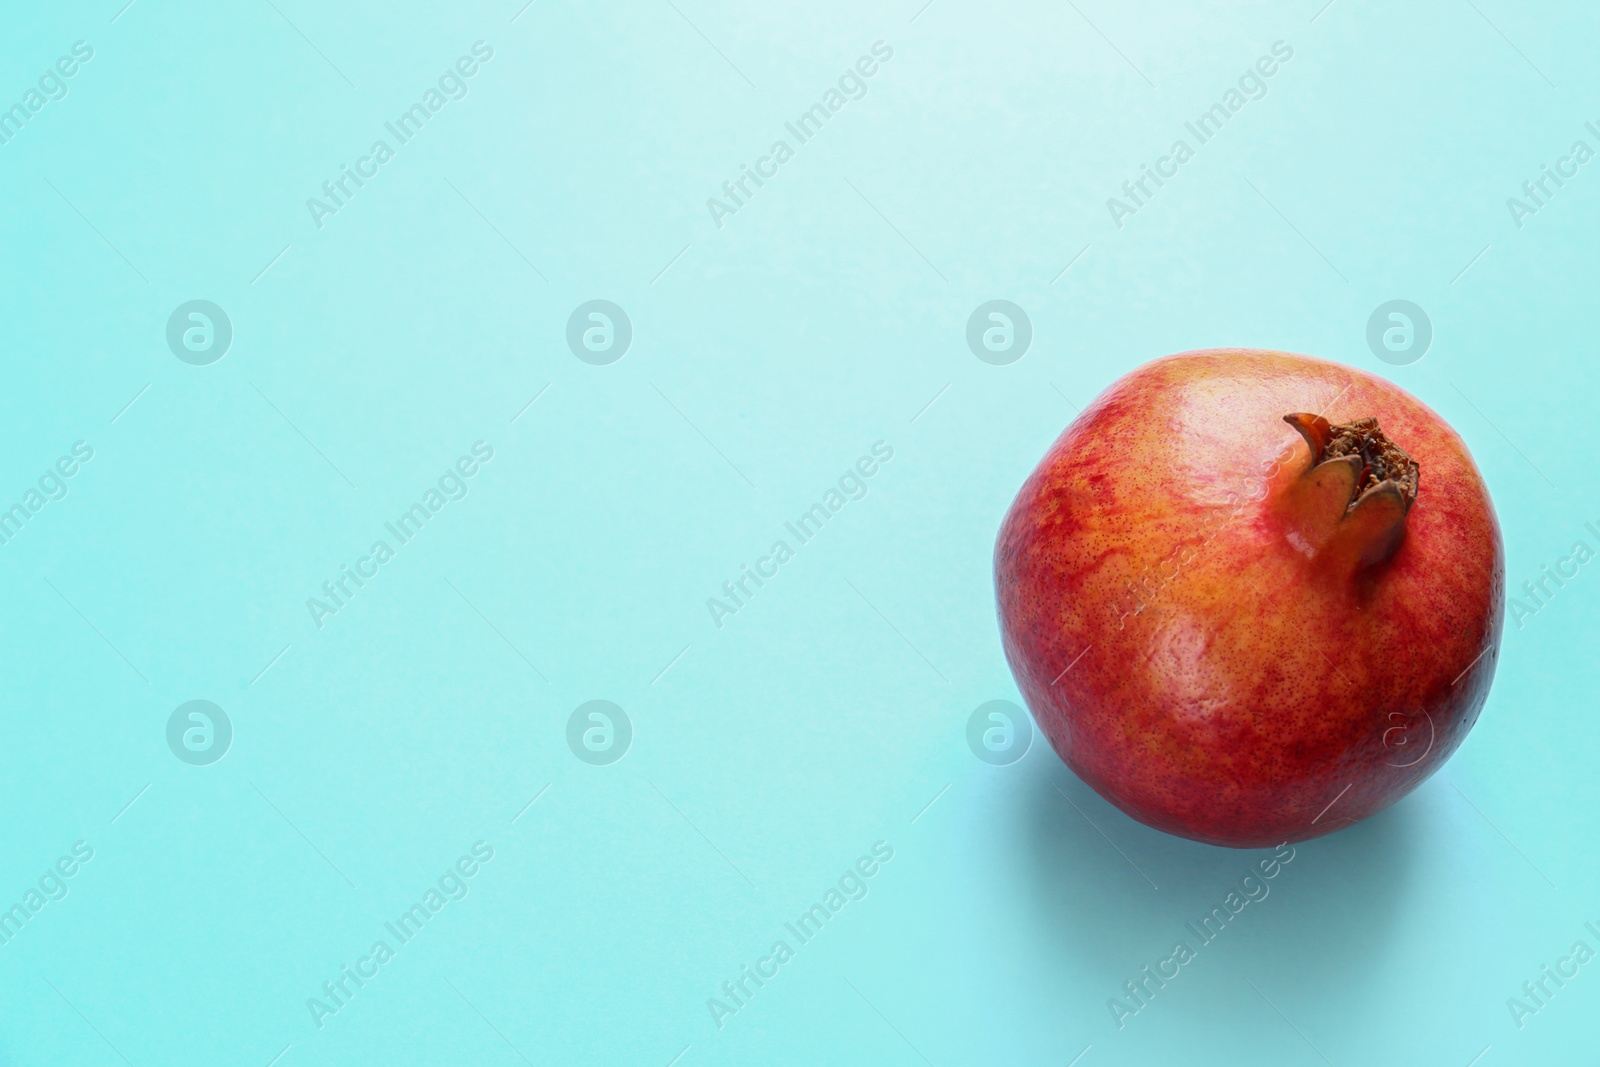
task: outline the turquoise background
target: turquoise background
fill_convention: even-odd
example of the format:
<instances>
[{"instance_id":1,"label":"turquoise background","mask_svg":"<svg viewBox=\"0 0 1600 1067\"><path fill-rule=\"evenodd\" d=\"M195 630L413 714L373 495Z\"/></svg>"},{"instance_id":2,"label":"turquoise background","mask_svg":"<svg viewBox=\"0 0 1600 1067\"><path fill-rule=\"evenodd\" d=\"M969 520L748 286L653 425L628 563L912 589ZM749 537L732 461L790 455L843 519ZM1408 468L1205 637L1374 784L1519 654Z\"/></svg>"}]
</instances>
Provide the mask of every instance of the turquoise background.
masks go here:
<instances>
[{"instance_id":1,"label":"turquoise background","mask_svg":"<svg viewBox=\"0 0 1600 1067\"><path fill-rule=\"evenodd\" d=\"M1468 440L1501 512L1512 593L1599 525L1594 318L1600 163L1590 163L1520 228L1505 203L1600 120L1593 6L1472 2L932 4L488 3L98 1L11 6L0 39L0 106L16 102L79 40L94 56L0 150L0 506L10 507L78 440L94 454L0 551L4 752L0 907L19 901L79 841L94 854L0 951L0 1061L9 1064L989 1064L1546 1064L1592 1055L1600 963L1590 963L1519 1029L1506 1002L1600 923L1593 700L1600 564L1589 564L1537 614L1508 624L1494 691L1474 733L1438 776L1378 818L1299 848L1270 887L1120 1030L1107 1006L1265 855L1196 845L1137 825L1084 787L1040 741L1009 766L980 762L965 740L975 707L1018 697L997 641L990 567L994 529L1021 480L1082 404L1139 362L1175 350L1236 344L1311 352L1386 375L1440 411ZM1120 229L1105 204L1280 40L1294 57ZM320 629L305 604L481 440L494 457ZM706 205L879 40L894 52L854 99L719 228ZM894 457L720 629L705 605L880 440ZM319 229L306 205L479 40L494 58ZM878 842L894 856L720 1028L707 1005ZM494 856L320 1028L308 1004L480 841ZM1420 361L1390 366L1366 346L1367 317L1391 298L1422 306L1435 334ZM1020 304L1034 332L1020 361L990 366L966 347L967 316L992 298ZM634 335L621 361L591 366L566 345L567 317L593 298L623 307ZM224 308L234 337L220 361L195 367L167 347L168 316L196 298ZM215 701L234 729L224 758L194 767L167 747L168 717L192 699ZM609 766L580 761L566 739L573 709L598 698L625 709L632 746Z\"/></svg>"}]
</instances>

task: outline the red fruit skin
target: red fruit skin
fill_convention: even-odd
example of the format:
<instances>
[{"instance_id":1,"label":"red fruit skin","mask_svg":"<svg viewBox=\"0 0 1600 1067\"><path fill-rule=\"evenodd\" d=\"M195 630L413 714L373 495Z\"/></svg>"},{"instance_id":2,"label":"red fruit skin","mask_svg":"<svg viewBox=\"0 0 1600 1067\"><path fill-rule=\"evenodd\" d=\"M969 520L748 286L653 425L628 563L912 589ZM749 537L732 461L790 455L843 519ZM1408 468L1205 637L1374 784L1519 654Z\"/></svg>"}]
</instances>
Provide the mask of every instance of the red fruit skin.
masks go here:
<instances>
[{"instance_id":1,"label":"red fruit skin","mask_svg":"<svg viewBox=\"0 0 1600 1067\"><path fill-rule=\"evenodd\" d=\"M1353 368L1292 353L1229 349L1185 353L1151 362L1116 382L1068 427L1026 481L1003 521L994 551L998 614L1005 652L1025 700L1057 753L1089 785L1132 817L1168 833L1216 845L1249 848L1313 838L1359 821L1396 801L1432 774L1464 740L1487 698L1498 656L1504 609L1504 559L1499 527L1485 486L1462 440L1437 414L1395 385ZM1336 424L1369 416L1420 465L1420 484L1400 547L1388 561L1360 570L1295 546L1282 510L1283 489L1311 464L1311 449L1283 419L1291 412L1320 413Z\"/></svg>"}]
</instances>

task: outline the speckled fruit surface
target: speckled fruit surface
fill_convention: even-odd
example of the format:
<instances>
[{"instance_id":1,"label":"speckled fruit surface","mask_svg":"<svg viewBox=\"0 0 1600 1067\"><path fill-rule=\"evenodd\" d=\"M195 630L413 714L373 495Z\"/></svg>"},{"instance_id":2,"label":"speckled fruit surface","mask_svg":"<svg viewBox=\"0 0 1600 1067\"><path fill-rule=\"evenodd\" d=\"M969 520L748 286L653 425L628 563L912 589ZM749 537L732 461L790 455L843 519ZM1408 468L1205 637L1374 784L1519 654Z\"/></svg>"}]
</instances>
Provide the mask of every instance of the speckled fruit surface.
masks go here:
<instances>
[{"instance_id":1,"label":"speckled fruit surface","mask_svg":"<svg viewBox=\"0 0 1600 1067\"><path fill-rule=\"evenodd\" d=\"M1378 812L1419 785L1459 746L1484 706L1498 657L1504 602L1504 551L1489 494L1463 442L1442 418L1399 387L1354 368L1289 353L1230 349L1184 353L1148 363L1116 382L1070 425L1025 482L1002 523L994 553L998 612L1005 651L1024 698L1059 756L1087 783L1129 815L1163 831L1219 845L1253 848L1320 836Z\"/></svg>"}]
</instances>

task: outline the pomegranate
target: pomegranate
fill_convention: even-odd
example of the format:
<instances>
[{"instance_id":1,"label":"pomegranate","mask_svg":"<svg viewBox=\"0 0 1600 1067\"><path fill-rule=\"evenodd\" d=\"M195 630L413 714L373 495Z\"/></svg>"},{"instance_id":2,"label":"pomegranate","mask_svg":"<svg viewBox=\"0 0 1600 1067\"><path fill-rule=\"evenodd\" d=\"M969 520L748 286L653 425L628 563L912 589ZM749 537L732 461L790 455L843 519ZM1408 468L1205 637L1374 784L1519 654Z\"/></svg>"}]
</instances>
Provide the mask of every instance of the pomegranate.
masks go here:
<instances>
[{"instance_id":1,"label":"pomegranate","mask_svg":"<svg viewBox=\"0 0 1600 1067\"><path fill-rule=\"evenodd\" d=\"M1227 847L1261 847L1315 837L1361 820L1403 797L1442 765L1475 723L1492 683L1502 625L1505 568L1500 533L1488 492L1463 442L1441 417L1399 387L1364 372L1306 356L1260 350L1222 349L1179 354L1146 364L1116 382L1068 427L1024 484L1002 523L994 551L998 612L1005 652L1024 698L1058 755L1092 788L1135 819L1172 834Z\"/></svg>"}]
</instances>

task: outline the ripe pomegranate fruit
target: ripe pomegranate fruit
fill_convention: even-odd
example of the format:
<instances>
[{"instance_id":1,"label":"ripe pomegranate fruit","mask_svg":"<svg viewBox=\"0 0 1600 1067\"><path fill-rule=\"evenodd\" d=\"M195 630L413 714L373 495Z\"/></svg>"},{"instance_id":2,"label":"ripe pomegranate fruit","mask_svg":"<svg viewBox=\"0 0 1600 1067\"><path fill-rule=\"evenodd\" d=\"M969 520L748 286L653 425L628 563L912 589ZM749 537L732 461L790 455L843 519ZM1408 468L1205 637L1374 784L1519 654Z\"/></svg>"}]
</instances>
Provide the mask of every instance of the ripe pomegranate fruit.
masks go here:
<instances>
[{"instance_id":1,"label":"ripe pomegranate fruit","mask_svg":"<svg viewBox=\"0 0 1600 1067\"><path fill-rule=\"evenodd\" d=\"M1445 762L1474 724L1492 684L1502 626L1505 566L1498 524L1485 486L1460 437L1435 413L1399 387L1361 371L1301 355L1225 348L1181 354L1148 363L1116 382L1068 427L1026 481L1002 522L995 550L997 601L1004 648L1022 693L1056 752L1092 788L1134 818L1169 833L1222 846L1261 847L1319 836L1369 816L1406 794Z\"/></svg>"}]
</instances>

